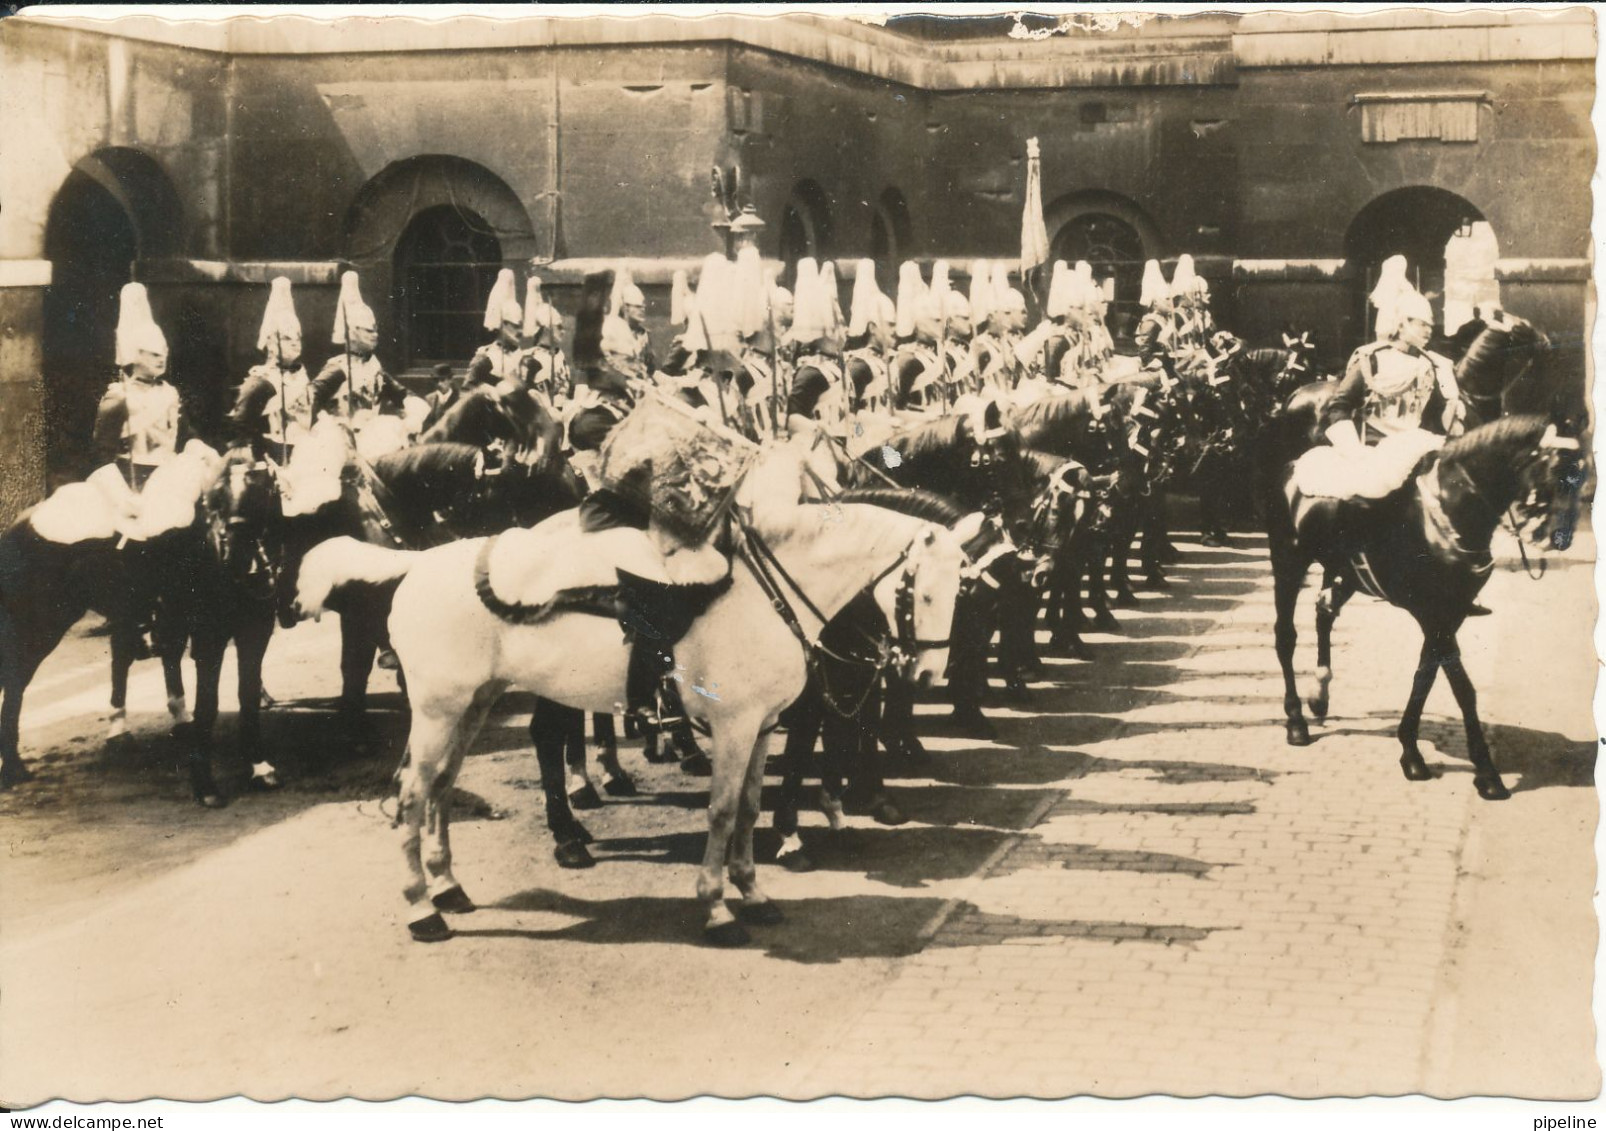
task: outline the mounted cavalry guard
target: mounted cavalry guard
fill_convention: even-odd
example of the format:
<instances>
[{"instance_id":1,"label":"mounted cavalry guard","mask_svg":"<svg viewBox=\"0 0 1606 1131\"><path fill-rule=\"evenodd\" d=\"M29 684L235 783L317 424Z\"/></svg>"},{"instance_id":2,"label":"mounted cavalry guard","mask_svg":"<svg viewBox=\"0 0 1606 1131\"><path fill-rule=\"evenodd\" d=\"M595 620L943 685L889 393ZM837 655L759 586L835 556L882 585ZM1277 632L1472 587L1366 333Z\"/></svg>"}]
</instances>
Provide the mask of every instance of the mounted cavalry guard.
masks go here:
<instances>
[{"instance_id":1,"label":"mounted cavalry guard","mask_svg":"<svg viewBox=\"0 0 1606 1131\"><path fill-rule=\"evenodd\" d=\"M144 285L132 282L122 288L116 339L116 363L120 376L110 384L98 405L92 443L98 464L114 465L127 487L137 495L156 469L173 459L191 435L178 391L164 379L167 370L168 349L164 334L155 323ZM110 475L105 466L96 475Z\"/></svg>"},{"instance_id":2,"label":"mounted cavalry guard","mask_svg":"<svg viewBox=\"0 0 1606 1131\"><path fill-rule=\"evenodd\" d=\"M829 262L816 271L813 259L803 259L798 264L791 338L797 351L793 377L785 411L787 431L792 436L822 428L828 435L843 437L850 406L841 362L845 339L839 307L835 295L835 270Z\"/></svg>"},{"instance_id":3,"label":"mounted cavalry guard","mask_svg":"<svg viewBox=\"0 0 1606 1131\"><path fill-rule=\"evenodd\" d=\"M886 409L891 392L890 371L887 359L896 342L896 306L877 286L874 260L862 259L857 262L843 357L852 389L850 410L854 415Z\"/></svg>"},{"instance_id":4,"label":"mounted cavalry guard","mask_svg":"<svg viewBox=\"0 0 1606 1131\"><path fill-rule=\"evenodd\" d=\"M375 354L378 339L377 322L372 310L362 301L357 272L345 272L342 277L331 342L345 348L331 356L311 385L314 420L329 414L339 415L358 428L377 415L400 415L406 399L406 392L385 369Z\"/></svg>"},{"instance_id":5,"label":"mounted cavalry guard","mask_svg":"<svg viewBox=\"0 0 1606 1131\"><path fill-rule=\"evenodd\" d=\"M1085 261L1078 261L1074 269L1088 322L1088 362L1102 384L1104 372L1115 355L1115 346L1107 325L1108 301L1105 293L1094 277L1091 265Z\"/></svg>"},{"instance_id":6,"label":"mounted cavalry guard","mask_svg":"<svg viewBox=\"0 0 1606 1131\"><path fill-rule=\"evenodd\" d=\"M296 445L309 434L313 421L311 384L302 362L302 329L295 310L290 279L280 276L273 279L256 346L265 354L263 363L252 368L239 391L235 406L229 416L232 444L249 445L256 460L271 456L281 467L287 465Z\"/></svg>"},{"instance_id":7,"label":"mounted cavalry guard","mask_svg":"<svg viewBox=\"0 0 1606 1131\"><path fill-rule=\"evenodd\" d=\"M1396 437L1411 436L1416 444L1433 446L1430 436L1458 435L1464 414L1452 362L1426 348L1432 340L1434 319L1431 304L1406 280L1406 259L1397 255L1384 263L1381 277L1369 300L1377 309L1377 340L1357 349L1350 359L1344 376L1327 408L1324 419L1324 433L1337 448L1354 451L1364 443L1380 445Z\"/></svg>"},{"instance_id":8,"label":"mounted cavalry guard","mask_svg":"<svg viewBox=\"0 0 1606 1131\"><path fill-rule=\"evenodd\" d=\"M1323 413L1321 426L1330 446L1313 449L1295 463L1295 482L1304 496L1370 500L1383 499L1404 484L1425 457L1463 430L1464 412L1452 362L1426 348L1432 339L1434 319L1431 304L1406 279L1407 263L1402 255L1385 260L1379 280L1368 299L1377 310L1377 340L1357 348ZM1488 612L1480 606L1474 606L1474 616Z\"/></svg>"},{"instance_id":9,"label":"mounted cavalry guard","mask_svg":"<svg viewBox=\"0 0 1606 1131\"><path fill-rule=\"evenodd\" d=\"M217 454L193 436L177 390L166 381L168 345L152 314L145 286L130 282L121 289L115 342L118 378L110 384L97 409L92 446L99 467L82 487L69 484L36 511L35 526L49 540L73 542L97 525L93 537L118 536L118 549L134 593L136 654L148 650L143 643L159 597L158 578L174 581L171 570L160 559L165 541L160 536L188 528L195 520L195 504L217 469ZM150 650L167 654L163 642L155 639ZM43 533L55 527L69 529L69 534Z\"/></svg>"},{"instance_id":10,"label":"mounted cavalry guard","mask_svg":"<svg viewBox=\"0 0 1606 1131\"><path fill-rule=\"evenodd\" d=\"M1007 394L1011 392L1018 381L1019 375L1011 344L1005 340L1011 335L1008 328L1010 317L999 304L1008 304L1007 297L997 291L992 268L986 261L977 260L971 266L969 302L975 332L970 343L975 389L993 388Z\"/></svg>"},{"instance_id":11,"label":"mounted cavalry guard","mask_svg":"<svg viewBox=\"0 0 1606 1131\"><path fill-rule=\"evenodd\" d=\"M505 268L500 271L487 300L484 319L484 328L497 334L494 340L478 349L468 366L468 388L485 387L530 388L535 382L535 359L523 345L525 310L519 303L514 271Z\"/></svg>"},{"instance_id":12,"label":"mounted cavalry guard","mask_svg":"<svg viewBox=\"0 0 1606 1131\"><path fill-rule=\"evenodd\" d=\"M1174 378L1173 353L1176 346L1177 328L1173 310L1171 289L1157 260L1150 259L1146 262L1141 286L1140 301L1145 310L1134 333L1134 340L1142 367L1146 369L1163 369Z\"/></svg>"},{"instance_id":13,"label":"mounted cavalry guard","mask_svg":"<svg viewBox=\"0 0 1606 1131\"><path fill-rule=\"evenodd\" d=\"M529 370L532 386L553 404L557 404L573 396L574 381L568 361L561 344L564 322L563 315L543 296L541 279L532 272L527 279L522 329L525 351L531 360Z\"/></svg>"},{"instance_id":14,"label":"mounted cavalry guard","mask_svg":"<svg viewBox=\"0 0 1606 1131\"><path fill-rule=\"evenodd\" d=\"M628 325L607 313L616 280L612 270L587 275L583 281L574 340L574 364L579 377L565 416L566 445L575 453L570 462L593 488L598 484L595 454L613 427L629 413L635 402L631 385L643 360L632 352L634 345ZM610 323L617 324L612 328L613 348L609 347Z\"/></svg>"}]
</instances>

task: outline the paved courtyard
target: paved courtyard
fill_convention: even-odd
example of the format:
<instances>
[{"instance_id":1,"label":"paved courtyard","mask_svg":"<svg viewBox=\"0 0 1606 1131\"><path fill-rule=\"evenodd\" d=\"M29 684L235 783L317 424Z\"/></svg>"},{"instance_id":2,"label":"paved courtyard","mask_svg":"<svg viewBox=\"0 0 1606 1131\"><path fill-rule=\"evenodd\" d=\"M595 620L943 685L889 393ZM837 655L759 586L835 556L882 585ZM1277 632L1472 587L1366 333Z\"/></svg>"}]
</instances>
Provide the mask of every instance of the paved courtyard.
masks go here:
<instances>
[{"instance_id":1,"label":"paved courtyard","mask_svg":"<svg viewBox=\"0 0 1606 1131\"><path fill-rule=\"evenodd\" d=\"M399 925L400 856L380 797L395 753L299 777L284 793L204 814L186 802L162 735L155 672L139 675L131 699L147 727L133 753L104 753L97 738L104 641L79 637L46 667L23 724L41 781L0 798L9 849L0 859L0 1099L12 1107L52 1097L443 1096L915 1095L1493 1094L1582 1099L1599 1090L1590 1007L1595 947L1591 540L1584 539L1538 583L1502 567L1485 593L1496 615L1469 623L1462 644L1513 799L1498 805L1477 800L1453 701L1442 682L1430 700L1423 744L1438 780L1406 783L1392 735L1419 645L1404 614L1357 599L1338 626L1332 716L1305 750L1283 744L1264 539L1242 535L1222 551L1184 541L1170 591L1144 594L1118 635L1090 635L1094 662L1054 661L1026 709L997 708L997 742L930 738L931 764L890 779L912 823L890 830L858 817L833 834L818 813L804 815L816 872L763 871L789 918L736 953L698 947L693 877L700 854L705 782L625 754L644 792L589 815L599 867L570 873L553 864L520 716L493 720L461 779L466 820L453 830L461 878L483 906L441 947L411 945ZM270 652L269 687L298 706L269 720L292 765L328 730L315 702L335 676L330 623L295 629ZM381 723L394 745L400 716Z\"/></svg>"}]
</instances>

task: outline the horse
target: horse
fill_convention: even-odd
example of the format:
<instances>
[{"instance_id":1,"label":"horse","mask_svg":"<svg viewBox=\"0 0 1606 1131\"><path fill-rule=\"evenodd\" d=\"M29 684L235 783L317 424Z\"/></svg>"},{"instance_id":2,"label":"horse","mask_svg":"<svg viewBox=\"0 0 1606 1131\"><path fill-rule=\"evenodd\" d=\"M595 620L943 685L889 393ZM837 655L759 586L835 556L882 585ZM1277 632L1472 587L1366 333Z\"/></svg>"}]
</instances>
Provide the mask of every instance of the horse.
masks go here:
<instances>
[{"instance_id":1,"label":"horse","mask_svg":"<svg viewBox=\"0 0 1606 1131\"><path fill-rule=\"evenodd\" d=\"M317 545L332 538L351 537L376 545L414 549L451 541L458 536L453 521L459 511L479 506L485 458L480 449L461 443L422 443L365 462L335 433L321 441L331 446L312 476L300 477L295 460L283 480L285 525L279 622L287 627L296 621L292 605L302 560ZM367 686L377 652L386 645L385 624L389 609L389 587L353 585L343 590L332 609L341 615L341 690L338 710L343 727L359 740L365 728Z\"/></svg>"},{"instance_id":2,"label":"horse","mask_svg":"<svg viewBox=\"0 0 1606 1131\"><path fill-rule=\"evenodd\" d=\"M1326 717L1331 676L1330 642L1333 623L1344 603L1359 588L1408 612L1420 627L1424 641L1410 695L1396 733L1402 748L1400 764L1408 781L1425 781L1432 776L1416 743L1423 705L1440 669L1445 672L1463 716L1476 789L1485 801L1510 797L1489 751L1476 710L1476 694L1460 658L1456 635L1492 569L1491 539L1509 508L1520 540L1535 545L1569 541L1583 473L1578 441L1558 437L1554 424L1542 415L1518 415L1487 424L1445 444L1421 471L1383 501L1306 498L1298 492L1293 465L1281 458L1308 440L1308 424L1294 414L1294 431L1267 458L1261 481L1267 516L1276 609L1275 645L1285 684L1286 739L1291 746L1311 742L1292 668L1297 634L1293 618L1298 595L1310 564L1320 562L1332 583L1331 597L1317 604L1318 690L1308 705L1319 723ZM1295 395L1316 402L1324 389Z\"/></svg>"},{"instance_id":3,"label":"horse","mask_svg":"<svg viewBox=\"0 0 1606 1131\"><path fill-rule=\"evenodd\" d=\"M238 693L238 748L250 770L248 789L274 789L280 785L277 770L261 744L262 666L275 623L280 597L278 583L283 557L283 517L273 465L253 460L247 448L228 452L216 479L203 494L200 507L203 536L182 583L187 593L184 610L191 653L196 669L196 693L193 719L178 730L188 745L192 787L200 804L215 808L226 803L213 777L211 765L213 731L218 713L219 688L226 648L235 643Z\"/></svg>"},{"instance_id":4,"label":"horse","mask_svg":"<svg viewBox=\"0 0 1606 1131\"><path fill-rule=\"evenodd\" d=\"M1546 414L1566 423L1570 431L1580 428L1587 418L1582 381L1567 382L1550 338L1526 320L1507 314L1497 324L1474 319L1462 327L1451 346L1457 383L1466 412L1466 427L1473 428L1512 413Z\"/></svg>"},{"instance_id":5,"label":"horse","mask_svg":"<svg viewBox=\"0 0 1606 1131\"><path fill-rule=\"evenodd\" d=\"M677 659L699 683L724 693L688 696L687 709L711 733L712 774L708 841L696 889L707 913L703 938L714 945L742 945L750 937L723 901L723 868L740 891L742 919L768 925L784 918L758 884L752 845L764 767L760 740L803 689L811 643L826 621L876 577L912 564L915 631L932 641L919 650L916 679L934 679L947 661L947 641L936 639L952 620L962 558L954 536L924 521L862 504L764 506L760 493L750 515L732 523L736 555L726 582L675 647ZM605 712L624 695L628 651L613 621L583 612L558 611L534 623L521 623L517 603L498 597L493 613L487 587L476 583L476 563L489 553L487 540L472 540L413 554L368 547L361 563L342 565L342 547L323 547L302 575L301 608L317 609L336 582L356 572L399 580L390 619L391 637L408 678L414 710L397 805L409 878L405 888L411 937L425 943L451 937L442 913L464 913L474 906L453 875L448 835L450 790L466 752L500 693L514 685L572 707ZM567 810L560 765L543 765L551 821ZM578 553L586 552L560 516L537 529Z\"/></svg>"},{"instance_id":6,"label":"horse","mask_svg":"<svg viewBox=\"0 0 1606 1131\"><path fill-rule=\"evenodd\" d=\"M848 488L885 486L888 482L936 493L965 510L979 510L998 515L1006 531L1016 533L1029 529L1041 486L1033 480L1037 465L1023 455L1020 440L1008 429L998 438L982 441L974 435L970 415L953 413L898 430L854 461L839 457L838 474ZM1004 651L1012 662L1032 651L1013 639L1017 627L1036 620L1036 594L1019 571L999 569L992 576L997 585L972 588L958 619L948 689L955 708L949 722L965 734L990 739L993 730L980 709L987 686L986 662L993 633L1003 625L1011 625L1011 645ZM1024 672L1013 667L1005 672L1006 689L1017 697L1025 694Z\"/></svg>"},{"instance_id":7,"label":"horse","mask_svg":"<svg viewBox=\"0 0 1606 1131\"><path fill-rule=\"evenodd\" d=\"M506 454L508 461L542 465L558 456L562 437L562 425L539 396L521 386L505 384L493 388L482 386L469 391L419 436L419 443L463 443L489 451L496 449Z\"/></svg>"},{"instance_id":8,"label":"horse","mask_svg":"<svg viewBox=\"0 0 1606 1131\"><path fill-rule=\"evenodd\" d=\"M1108 588L1114 591L1117 605L1136 605L1127 572L1127 551L1142 525L1153 490L1152 483L1176 426L1170 379L1146 376L1110 384L1099 390L1068 391L1044 397L1017 411L1012 424L1023 447L1078 461L1092 473L1104 477L1105 491L1093 514L1090 529L1103 536L1097 552L1086 555L1088 599L1097 629L1115 632L1119 625L1110 609L1103 567L1106 555L1109 561ZM1062 578L1066 593L1080 590L1081 578ZM1149 563L1154 575L1158 575L1158 563Z\"/></svg>"},{"instance_id":9,"label":"horse","mask_svg":"<svg viewBox=\"0 0 1606 1131\"><path fill-rule=\"evenodd\" d=\"M127 736L126 701L129 669L143 650L143 628L150 622L153 650L162 663L169 712L176 726L188 721L181 667L185 638L171 629L183 619L173 614L171 602L182 599L182 589L163 583L166 578L183 575L197 537L196 503L202 484L215 466L216 452L194 441L174 460L153 473L140 498L138 517L119 516L97 486L71 483L24 513L0 536L0 789L32 778L20 755L20 715L24 693L41 663L52 653L70 628L88 611L100 612L109 622L112 666L109 743Z\"/></svg>"},{"instance_id":10,"label":"horse","mask_svg":"<svg viewBox=\"0 0 1606 1131\"><path fill-rule=\"evenodd\" d=\"M878 742L893 756L919 758L924 755L913 729L913 689L904 677L919 647L910 601L912 578L907 572L897 578L890 574L852 600L823 628L804 692L782 715L788 731L781 761L782 783L772 822L782 841L775 860L794 872L813 868L797 835L804 780L817 741L823 741L820 802L832 828L839 828L843 812L864 812L886 826L901 824L906 820L885 793L876 751ZM845 491L833 501L877 505L951 528L960 539L967 565L960 593L980 582L982 564L989 550L1003 542L1001 529L978 512L967 515L937 494L913 489L870 488Z\"/></svg>"}]
</instances>

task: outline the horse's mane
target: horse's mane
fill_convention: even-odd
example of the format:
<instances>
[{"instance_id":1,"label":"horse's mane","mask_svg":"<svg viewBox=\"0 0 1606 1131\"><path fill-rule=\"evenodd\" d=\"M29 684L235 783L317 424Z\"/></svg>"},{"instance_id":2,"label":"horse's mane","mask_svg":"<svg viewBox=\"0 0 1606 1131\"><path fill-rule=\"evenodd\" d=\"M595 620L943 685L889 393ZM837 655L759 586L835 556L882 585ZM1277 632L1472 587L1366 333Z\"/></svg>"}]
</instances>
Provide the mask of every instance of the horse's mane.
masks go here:
<instances>
[{"instance_id":1,"label":"horse's mane","mask_svg":"<svg viewBox=\"0 0 1606 1131\"><path fill-rule=\"evenodd\" d=\"M950 527L964 515L961 509L943 496L933 492L911 488L872 487L848 490L825 502L855 503L877 506Z\"/></svg>"},{"instance_id":2,"label":"horse's mane","mask_svg":"<svg viewBox=\"0 0 1606 1131\"><path fill-rule=\"evenodd\" d=\"M1059 456L1033 449L1022 448L1020 455L1029 468L1034 479L1046 480L1068 461L1067 457Z\"/></svg>"},{"instance_id":3,"label":"horse's mane","mask_svg":"<svg viewBox=\"0 0 1606 1131\"><path fill-rule=\"evenodd\" d=\"M377 457L372 463L373 471L387 486L393 488L405 482L422 479L438 472L450 474L472 464L481 457L480 449L471 445L453 442L427 442L414 445Z\"/></svg>"},{"instance_id":4,"label":"horse's mane","mask_svg":"<svg viewBox=\"0 0 1606 1131\"><path fill-rule=\"evenodd\" d=\"M896 432L886 442L903 456L914 458L930 454L955 450L960 444L964 418L956 413L939 417Z\"/></svg>"},{"instance_id":5,"label":"horse's mane","mask_svg":"<svg viewBox=\"0 0 1606 1131\"><path fill-rule=\"evenodd\" d=\"M1053 425L1088 416L1091 412L1089 395L1081 391L1069 390L1045 396L1019 410L1016 415L1017 425L1023 429L1031 427Z\"/></svg>"},{"instance_id":6,"label":"horse's mane","mask_svg":"<svg viewBox=\"0 0 1606 1131\"><path fill-rule=\"evenodd\" d=\"M483 413L488 404L487 398L479 388L467 392L461 397L434 423L424 433L425 437L443 436L453 434L460 428L471 411ZM432 440L425 440L425 442L443 442Z\"/></svg>"},{"instance_id":7,"label":"horse's mane","mask_svg":"<svg viewBox=\"0 0 1606 1131\"><path fill-rule=\"evenodd\" d=\"M1524 414L1504 417L1470 431L1460 437L1446 443L1439 451L1440 460L1456 462L1482 454L1492 448L1505 445L1512 442L1531 443L1544 433L1550 422L1545 416Z\"/></svg>"}]
</instances>

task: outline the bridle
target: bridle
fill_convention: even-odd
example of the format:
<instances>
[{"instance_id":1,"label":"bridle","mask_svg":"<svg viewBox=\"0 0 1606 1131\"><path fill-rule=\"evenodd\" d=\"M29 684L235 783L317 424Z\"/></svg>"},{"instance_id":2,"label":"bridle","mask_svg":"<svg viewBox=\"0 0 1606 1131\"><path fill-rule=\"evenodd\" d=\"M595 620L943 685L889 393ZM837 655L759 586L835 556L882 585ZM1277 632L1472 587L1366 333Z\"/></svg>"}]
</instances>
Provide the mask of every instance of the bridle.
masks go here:
<instances>
[{"instance_id":1,"label":"bridle","mask_svg":"<svg viewBox=\"0 0 1606 1131\"><path fill-rule=\"evenodd\" d=\"M228 571L231 579L257 596L271 596L277 592L282 563L275 561L266 546L266 521L262 530L250 539L251 554L243 575L231 567ZM205 504L208 542L219 563L226 566L230 564L231 533L249 524L249 519L216 509L210 491ZM278 489L275 465L270 461L243 462L237 461L226 465L224 473L229 479L224 488L233 500L245 490L244 480L254 472L267 476L270 491L277 496Z\"/></svg>"},{"instance_id":2,"label":"bridle","mask_svg":"<svg viewBox=\"0 0 1606 1131\"><path fill-rule=\"evenodd\" d=\"M885 656L874 660L842 655L822 644L817 636L811 638L802 624L787 590L824 627L830 620L786 569L761 535L746 522L738 522L740 542L736 551L750 569L766 598L802 647L811 671L818 673L821 655L847 665L875 668L877 673L894 664L901 671L912 665L920 651L950 647L951 638L933 639L919 637L915 624L915 586L918 570L912 558L915 543L925 531L920 532L866 587L872 589L896 571L902 569L894 599L894 636L892 646Z\"/></svg>"}]
</instances>

